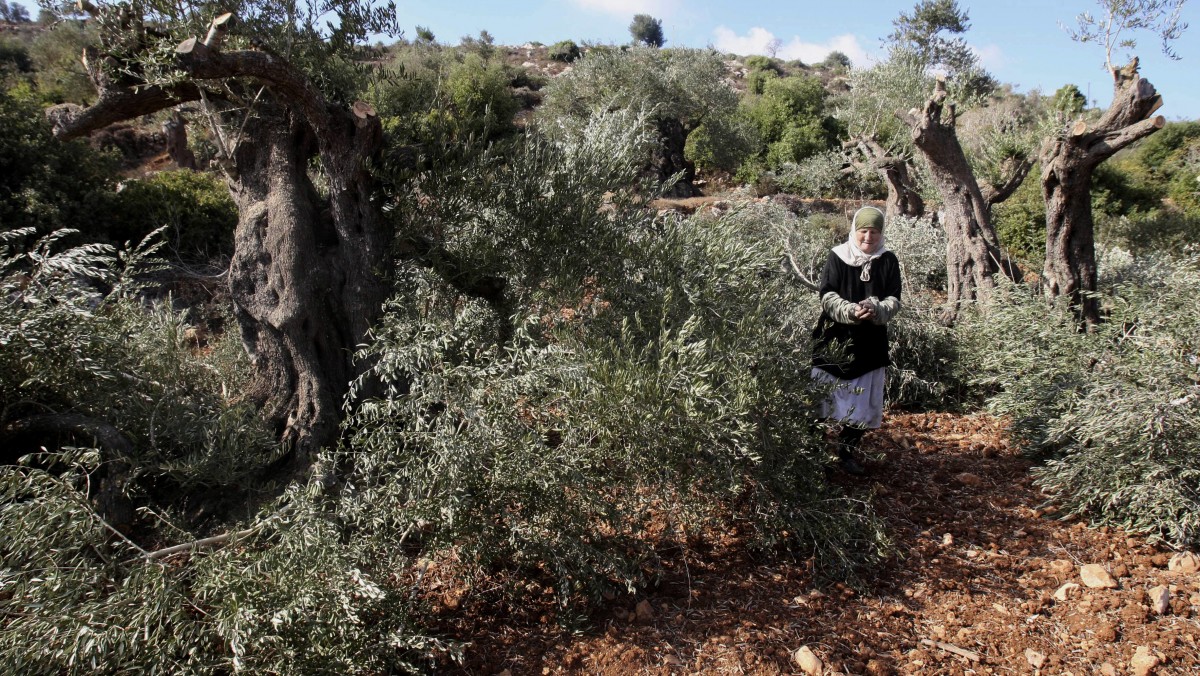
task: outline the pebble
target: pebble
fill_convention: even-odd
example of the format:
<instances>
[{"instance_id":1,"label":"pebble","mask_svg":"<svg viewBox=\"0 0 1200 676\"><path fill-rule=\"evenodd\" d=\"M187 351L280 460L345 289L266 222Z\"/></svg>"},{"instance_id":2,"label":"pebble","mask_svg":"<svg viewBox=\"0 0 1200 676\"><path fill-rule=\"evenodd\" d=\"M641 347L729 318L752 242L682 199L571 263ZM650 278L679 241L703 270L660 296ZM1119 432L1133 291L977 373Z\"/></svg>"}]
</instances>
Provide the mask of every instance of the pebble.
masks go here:
<instances>
[{"instance_id":1,"label":"pebble","mask_svg":"<svg viewBox=\"0 0 1200 676\"><path fill-rule=\"evenodd\" d=\"M1049 565L1051 571L1060 576L1065 576L1074 570L1074 565L1068 560L1061 559L1051 562Z\"/></svg>"},{"instance_id":2,"label":"pebble","mask_svg":"<svg viewBox=\"0 0 1200 676\"><path fill-rule=\"evenodd\" d=\"M803 646L794 652L793 659L805 674L812 676L820 676L823 671L824 665L820 658L807 646Z\"/></svg>"},{"instance_id":3,"label":"pebble","mask_svg":"<svg viewBox=\"0 0 1200 676\"><path fill-rule=\"evenodd\" d=\"M1053 598L1058 601L1063 602L1068 600L1072 594L1077 593L1081 588L1079 584L1072 582L1068 582L1059 587L1053 594Z\"/></svg>"},{"instance_id":4,"label":"pebble","mask_svg":"<svg viewBox=\"0 0 1200 676\"><path fill-rule=\"evenodd\" d=\"M1118 585L1115 579L1099 564L1086 564L1080 568L1080 576L1084 584L1090 588L1116 588Z\"/></svg>"},{"instance_id":5,"label":"pebble","mask_svg":"<svg viewBox=\"0 0 1200 676\"><path fill-rule=\"evenodd\" d=\"M1170 605L1170 592L1168 587L1160 585L1149 590L1148 595L1151 607L1154 612L1159 615L1164 615L1169 611Z\"/></svg>"},{"instance_id":6,"label":"pebble","mask_svg":"<svg viewBox=\"0 0 1200 676\"><path fill-rule=\"evenodd\" d=\"M983 483L981 478L977 475L968 472L964 472L957 475L956 476L957 481L962 484L968 486L978 486Z\"/></svg>"},{"instance_id":7,"label":"pebble","mask_svg":"<svg viewBox=\"0 0 1200 676\"><path fill-rule=\"evenodd\" d=\"M1148 676L1153 673L1156 667L1160 664L1161 660L1147 646L1139 646L1130 662L1130 668L1134 676Z\"/></svg>"},{"instance_id":8,"label":"pebble","mask_svg":"<svg viewBox=\"0 0 1200 676\"><path fill-rule=\"evenodd\" d=\"M1047 661L1046 655L1031 648L1025 650L1025 656L1030 666L1036 669L1040 669L1044 667Z\"/></svg>"},{"instance_id":9,"label":"pebble","mask_svg":"<svg viewBox=\"0 0 1200 676\"><path fill-rule=\"evenodd\" d=\"M654 612L653 607L648 600L642 600L635 606L635 615L638 622L644 624L652 622L654 618Z\"/></svg>"},{"instance_id":10,"label":"pebble","mask_svg":"<svg viewBox=\"0 0 1200 676\"><path fill-rule=\"evenodd\" d=\"M1100 673L1104 676L1118 676L1118 672L1116 667L1109 662L1104 662L1100 667Z\"/></svg>"},{"instance_id":11,"label":"pebble","mask_svg":"<svg viewBox=\"0 0 1200 676\"><path fill-rule=\"evenodd\" d=\"M1200 556L1192 552L1180 552L1171 557L1168 563L1168 570L1174 572L1186 574L1193 574L1200 571Z\"/></svg>"}]
</instances>

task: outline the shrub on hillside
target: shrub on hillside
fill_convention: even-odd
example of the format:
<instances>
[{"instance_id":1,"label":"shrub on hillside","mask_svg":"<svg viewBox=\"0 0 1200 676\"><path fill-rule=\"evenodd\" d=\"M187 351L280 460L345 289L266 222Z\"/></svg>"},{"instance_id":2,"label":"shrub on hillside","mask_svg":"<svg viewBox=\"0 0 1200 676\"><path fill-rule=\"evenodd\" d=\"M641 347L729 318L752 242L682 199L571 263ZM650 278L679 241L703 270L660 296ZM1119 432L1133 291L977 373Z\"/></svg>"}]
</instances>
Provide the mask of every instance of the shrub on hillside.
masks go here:
<instances>
[{"instance_id":1,"label":"shrub on hillside","mask_svg":"<svg viewBox=\"0 0 1200 676\"><path fill-rule=\"evenodd\" d=\"M174 254L188 261L206 261L213 257L231 255L233 246L233 232L237 222L237 210L223 181L209 174L187 170L159 172L147 179L127 181L118 195L115 207L120 216L105 234L109 240L118 243L139 241L152 231L165 227L164 236Z\"/></svg>"},{"instance_id":2,"label":"shrub on hillside","mask_svg":"<svg viewBox=\"0 0 1200 676\"><path fill-rule=\"evenodd\" d=\"M581 52L577 44L571 40L564 40L553 44L548 50L547 54L550 59L557 61L568 63L573 62L581 56Z\"/></svg>"}]
</instances>

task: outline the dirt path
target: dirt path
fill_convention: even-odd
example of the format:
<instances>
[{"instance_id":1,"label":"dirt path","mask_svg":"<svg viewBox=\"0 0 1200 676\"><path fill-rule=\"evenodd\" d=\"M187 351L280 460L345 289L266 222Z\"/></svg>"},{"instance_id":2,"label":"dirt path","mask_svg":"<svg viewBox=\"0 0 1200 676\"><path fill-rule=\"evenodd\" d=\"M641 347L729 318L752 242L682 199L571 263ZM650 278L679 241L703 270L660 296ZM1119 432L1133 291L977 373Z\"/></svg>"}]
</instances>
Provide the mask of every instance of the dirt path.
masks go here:
<instances>
[{"instance_id":1,"label":"dirt path","mask_svg":"<svg viewBox=\"0 0 1200 676\"><path fill-rule=\"evenodd\" d=\"M868 449L883 455L868 480L836 479L861 490L886 518L899 555L882 569L865 594L846 589L816 591L803 565L792 561L752 562L739 550L713 551L643 598L614 601L584 634L572 635L538 612L474 627L463 674L803 674L792 655L805 645L823 662L826 674L1129 674L1140 646L1154 674L1200 674L1200 575L1167 571L1171 553L1147 545L1143 539L1053 518L1037 508L1043 501L1028 474L1029 463L1008 449L1000 427L987 416L895 415L867 438ZM1081 565L1101 564L1117 580L1117 588L1060 588L1067 583L1081 584ZM1149 589L1167 586L1170 609L1160 615L1152 610Z\"/></svg>"}]
</instances>

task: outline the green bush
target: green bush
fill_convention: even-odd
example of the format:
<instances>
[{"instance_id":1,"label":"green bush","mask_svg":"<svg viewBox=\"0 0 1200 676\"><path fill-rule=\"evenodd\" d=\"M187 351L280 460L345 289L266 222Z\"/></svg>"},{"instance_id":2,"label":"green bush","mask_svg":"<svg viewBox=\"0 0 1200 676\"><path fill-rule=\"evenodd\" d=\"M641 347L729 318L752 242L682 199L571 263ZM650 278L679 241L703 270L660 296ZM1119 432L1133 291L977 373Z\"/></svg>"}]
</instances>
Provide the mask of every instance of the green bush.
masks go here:
<instances>
[{"instance_id":1,"label":"green bush","mask_svg":"<svg viewBox=\"0 0 1200 676\"><path fill-rule=\"evenodd\" d=\"M186 260L205 261L214 257L231 255L233 247L233 232L237 222L237 210L223 181L210 174L184 170L160 172L146 179L127 181L117 197L116 208L122 216L106 233L110 240L118 243L139 241L152 231L166 226L165 237L174 253Z\"/></svg>"},{"instance_id":2,"label":"green bush","mask_svg":"<svg viewBox=\"0 0 1200 676\"><path fill-rule=\"evenodd\" d=\"M818 79L805 76L795 76L784 78L772 78L765 81L762 95L743 98L740 111L757 130L765 147L747 162L748 167L743 170L745 176L750 177L764 170L776 171L787 163L795 163L834 146L840 130L837 122L825 110L826 92Z\"/></svg>"},{"instance_id":3,"label":"green bush","mask_svg":"<svg viewBox=\"0 0 1200 676\"><path fill-rule=\"evenodd\" d=\"M571 40L564 40L553 44L548 50L547 54L550 59L557 61L568 63L575 61L581 56L581 52L577 44Z\"/></svg>"},{"instance_id":4,"label":"green bush","mask_svg":"<svg viewBox=\"0 0 1200 676\"><path fill-rule=\"evenodd\" d=\"M1045 256L1046 220L1045 202L1041 190L1039 165L1035 165L1019 188L1005 201L993 207L993 222L1001 242L1011 256L1032 269L1040 269Z\"/></svg>"},{"instance_id":5,"label":"green bush","mask_svg":"<svg viewBox=\"0 0 1200 676\"><path fill-rule=\"evenodd\" d=\"M994 412L1012 417L1012 433L1029 453L1048 459L1036 472L1038 484L1063 507L1062 514L1082 515L1096 524L1105 524L1160 537L1175 546L1194 547L1200 540L1200 435L1200 395L1196 385L1197 337L1200 333L1200 307L1194 295L1176 292L1200 282L1197 257L1146 256L1137 260L1120 252L1110 252L1101 260L1104 321L1093 333L1079 333L1073 313L1061 303L1049 308L1042 296L1021 287L1002 285L991 308L965 328L972 360L978 360L978 384L994 392L988 405Z\"/></svg>"},{"instance_id":6,"label":"green bush","mask_svg":"<svg viewBox=\"0 0 1200 676\"><path fill-rule=\"evenodd\" d=\"M93 239L101 237L113 219L114 184L115 164L109 156L98 153L81 141L64 143L52 137L50 128L37 101L26 98L16 98L8 91L0 91L0 222L7 228L39 227L42 233L64 227L87 228L83 236Z\"/></svg>"}]
</instances>

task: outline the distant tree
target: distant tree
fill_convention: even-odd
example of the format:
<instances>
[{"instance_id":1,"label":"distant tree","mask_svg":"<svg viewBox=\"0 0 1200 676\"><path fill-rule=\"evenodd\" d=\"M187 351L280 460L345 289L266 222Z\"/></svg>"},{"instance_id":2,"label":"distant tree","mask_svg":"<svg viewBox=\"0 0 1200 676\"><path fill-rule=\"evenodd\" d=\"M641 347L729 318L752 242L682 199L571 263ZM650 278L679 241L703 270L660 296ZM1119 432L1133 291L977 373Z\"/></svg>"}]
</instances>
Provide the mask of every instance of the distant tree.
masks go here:
<instances>
[{"instance_id":1,"label":"distant tree","mask_svg":"<svg viewBox=\"0 0 1200 676\"><path fill-rule=\"evenodd\" d=\"M23 5L19 4L15 1L11 2L7 0L0 0L0 20L16 23L29 23L31 19L28 11Z\"/></svg>"},{"instance_id":2,"label":"distant tree","mask_svg":"<svg viewBox=\"0 0 1200 676\"><path fill-rule=\"evenodd\" d=\"M666 42L663 33L661 21L646 14L636 14L630 24L629 30L635 44L644 44L652 47L661 48Z\"/></svg>"},{"instance_id":3,"label":"distant tree","mask_svg":"<svg viewBox=\"0 0 1200 676\"><path fill-rule=\"evenodd\" d=\"M970 27L968 12L958 6L957 0L920 0L914 7L911 14L902 13L893 22L894 31L888 38L890 45L906 49L914 53L930 68L942 71L949 77L960 81L960 86L968 85L974 94L987 94L997 86L995 80L980 68L978 58L962 36Z\"/></svg>"},{"instance_id":4,"label":"distant tree","mask_svg":"<svg viewBox=\"0 0 1200 676\"><path fill-rule=\"evenodd\" d=\"M650 171L662 181L681 173L683 177L672 190L676 196L691 196L697 192L692 183L695 168L686 158L687 139L700 125L734 114L737 109L737 93L725 82L726 72L723 55L711 50L634 47L625 50L592 50L577 62L570 73L555 78L548 87L538 116L561 124L583 124L599 114L614 108L645 108L654 110L653 121L661 141L648 162Z\"/></svg>"},{"instance_id":5,"label":"distant tree","mask_svg":"<svg viewBox=\"0 0 1200 676\"><path fill-rule=\"evenodd\" d=\"M821 63L824 68L831 69L849 69L852 65L852 61L847 55L842 52L834 50L830 52Z\"/></svg>"},{"instance_id":6,"label":"distant tree","mask_svg":"<svg viewBox=\"0 0 1200 676\"><path fill-rule=\"evenodd\" d=\"M418 42L426 44L432 44L436 41L434 33L427 27L418 25L415 29L416 38Z\"/></svg>"},{"instance_id":7,"label":"distant tree","mask_svg":"<svg viewBox=\"0 0 1200 676\"><path fill-rule=\"evenodd\" d=\"M547 54L550 59L566 63L573 62L581 56L581 51L577 44L571 40L563 40L552 45L548 50Z\"/></svg>"},{"instance_id":8,"label":"distant tree","mask_svg":"<svg viewBox=\"0 0 1200 676\"><path fill-rule=\"evenodd\" d=\"M1092 293L1098 289L1091 193L1092 176L1097 166L1120 150L1164 127L1166 118L1153 115L1162 104L1162 99L1151 83L1139 76L1136 55L1123 67L1116 67L1112 60L1113 50L1118 47L1133 49L1137 43L1127 34L1146 29L1161 39L1163 52L1174 58L1170 45L1187 26L1178 17L1184 0L1099 0L1105 14L1097 18L1086 12L1078 17L1078 28L1069 34L1080 43L1097 42L1105 49L1105 66L1114 80L1113 100L1108 109L1096 120L1077 119L1057 128L1041 150L1042 189L1046 204L1046 258L1043 273L1043 288L1048 297L1068 296L1084 325L1093 326L1100 321L1098 302Z\"/></svg>"},{"instance_id":9,"label":"distant tree","mask_svg":"<svg viewBox=\"0 0 1200 676\"><path fill-rule=\"evenodd\" d=\"M780 48L782 47L782 40L778 38L772 38L767 44L765 48L766 55L773 59L776 57Z\"/></svg>"},{"instance_id":10,"label":"distant tree","mask_svg":"<svg viewBox=\"0 0 1200 676\"><path fill-rule=\"evenodd\" d=\"M1086 97L1080 89L1074 84L1068 84L1061 87L1056 91L1050 104L1053 111L1067 115L1074 116L1082 113L1088 103Z\"/></svg>"}]
</instances>

